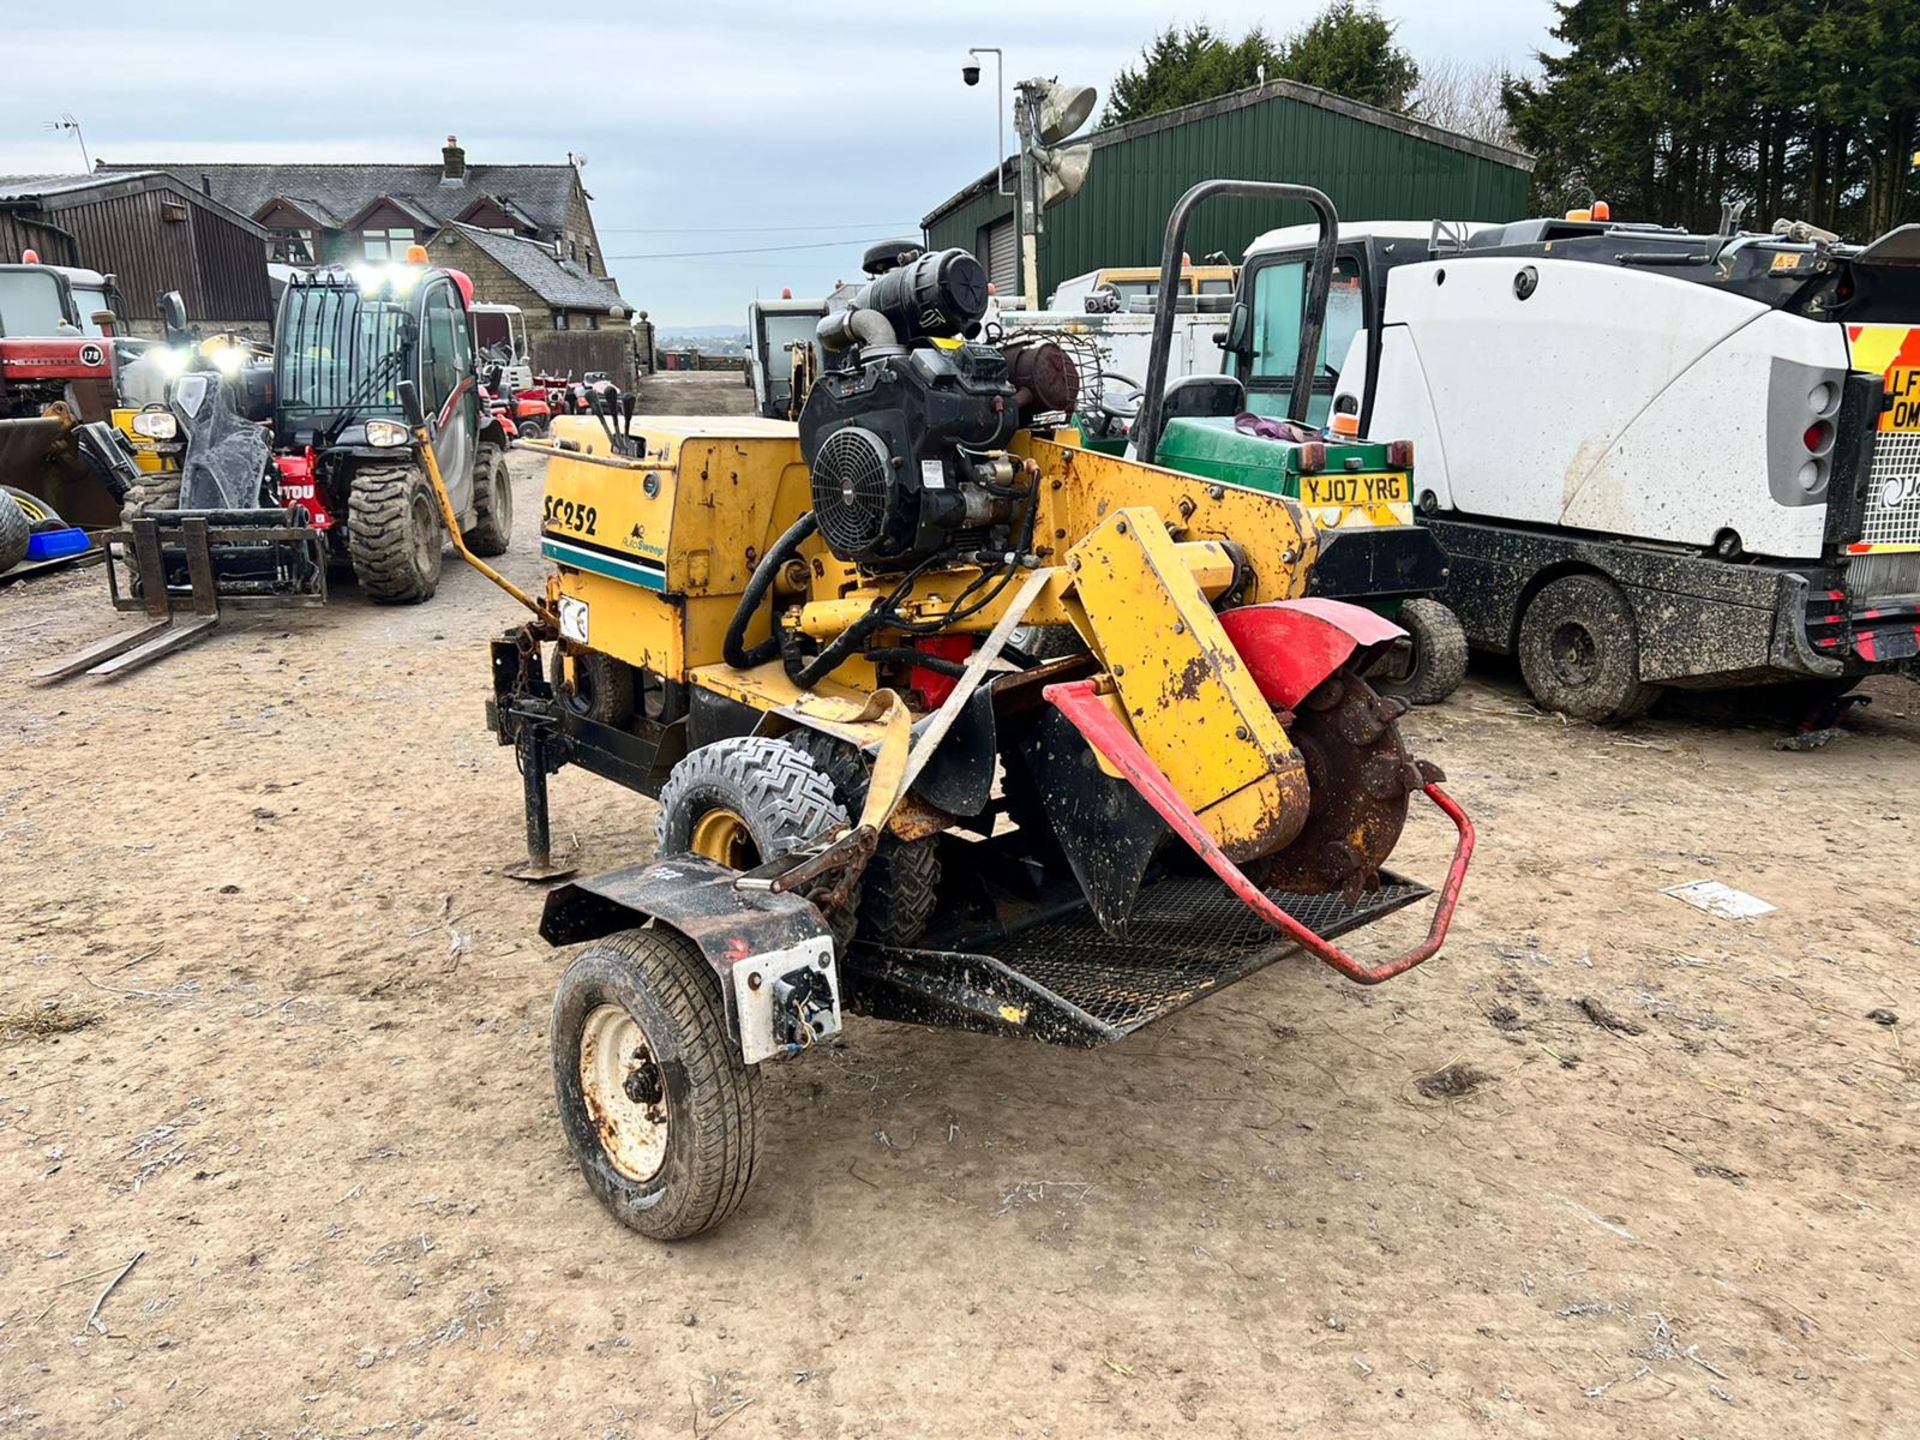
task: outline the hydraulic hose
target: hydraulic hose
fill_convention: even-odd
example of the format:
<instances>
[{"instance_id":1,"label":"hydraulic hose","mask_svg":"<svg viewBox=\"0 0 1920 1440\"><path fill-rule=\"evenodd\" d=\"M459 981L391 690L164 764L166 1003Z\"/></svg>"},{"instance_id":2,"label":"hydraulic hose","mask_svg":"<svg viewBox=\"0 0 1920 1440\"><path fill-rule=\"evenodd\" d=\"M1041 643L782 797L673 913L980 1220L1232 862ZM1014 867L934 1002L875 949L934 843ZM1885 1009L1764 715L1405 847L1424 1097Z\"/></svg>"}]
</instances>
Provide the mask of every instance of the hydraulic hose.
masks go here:
<instances>
[{"instance_id":1,"label":"hydraulic hose","mask_svg":"<svg viewBox=\"0 0 1920 1440\"><path fill-rule=\"evenodd\" d=\"M817 521L813 511L807 511L784 532L758 564L744 589L723 640L723 658L728 665L737 669L750 669L766 663L781 654L777 620L774 626L775 634L749 652L744 646L745 633L778 574L802 543L816 532Z\"/></svg>"}]
</instances>

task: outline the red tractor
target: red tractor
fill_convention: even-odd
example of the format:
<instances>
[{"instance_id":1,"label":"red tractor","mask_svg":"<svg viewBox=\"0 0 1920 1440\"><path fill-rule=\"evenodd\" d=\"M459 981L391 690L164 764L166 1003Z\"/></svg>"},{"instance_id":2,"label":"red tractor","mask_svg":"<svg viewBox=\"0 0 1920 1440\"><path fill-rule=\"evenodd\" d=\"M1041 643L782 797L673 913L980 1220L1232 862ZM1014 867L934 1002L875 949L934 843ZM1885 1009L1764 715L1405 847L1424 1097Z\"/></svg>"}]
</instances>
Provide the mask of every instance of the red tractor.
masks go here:
<instances>
[{"instance_id":1,"label":"red tractor","mask_svg":"<svg viewBox=\"0 0 1920 1440\"><path fill-rule=\"evenodd\" d=\"M119 297L109 274L42 264L31 250L18 265L0 265L0 482L31 494L72 523L99 528L117 522L121 498L134 475L129 447L114 437L115 412L160 399L166 376L160 368L142 360L156 349L154 342L116 334Z\"/></svg>"}]
</instances>

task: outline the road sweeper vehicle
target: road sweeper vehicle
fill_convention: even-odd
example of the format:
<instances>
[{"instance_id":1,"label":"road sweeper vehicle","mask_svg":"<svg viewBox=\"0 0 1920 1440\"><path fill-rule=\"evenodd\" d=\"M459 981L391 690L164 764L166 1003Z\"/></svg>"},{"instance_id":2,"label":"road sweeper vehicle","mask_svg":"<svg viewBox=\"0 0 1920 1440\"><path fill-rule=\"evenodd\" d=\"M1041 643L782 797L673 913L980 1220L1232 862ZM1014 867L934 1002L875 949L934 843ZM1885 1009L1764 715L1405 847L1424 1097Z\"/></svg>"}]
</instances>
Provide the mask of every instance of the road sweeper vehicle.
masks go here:
<instances>
[{"instance_id":1,"label":"road sweeper vehicle","mask_svg":"<svg viewBox=\"0 0 1920 1440\"><path fill-rule=\"evenodd\" d=\"M546 779L574 764L660 800L659 858L561 886L547 897L541 932L554 945L586 944L558 985L551 1042L561 1120L587 1182L620 1220L659 1239L689 1235L721 1222L744 1196L759 1146L758 1065L820 1045L849 1013L1085 1047L1114 1041L1288 955L1309 954L1362 984L1398 976L1439 951L1470 861L1473 829L1432 766L1409 755L1396 727L1405 703L1374 693L1362 671L1401 631L1371 610L1307 595L1320 537L1297 501L1082 450L1042 422L1071 403L1076 379L1058 348L969 341L988 298L979 262L956 250L921 256L882 275L819 325L822 344L847 363L819 374L798 424L760 419L558 419L549 454L541 552L555 566L539 596L518 595L536 615L493 645L489 723L523 772L531 877L551 876ZM1387 866L1418 794L1454 826L1454 853L1424 940L1369 960L1336 939L1432 894ZM1070 629L1077 652L1039 663L1008 645L1022 624Z\"/></svg>"},{"instance_id":2,"label":"road sweeper vehicle","mask_svg":"<svg viewBox=\"0 0 1920 1440\"><path fill-rule=\"evenodd\" d=\"M1543 705L1604 723L1643 714L1666 687L1707 688L1797 680L1809 694L1838 694L1874 671L1914 666L1920 643L1920 225L1904 227L1863 247L1784 221L1767 235L1739 230L1732 216L1711 235L1612 220L1603 208L1503 225L1368 223L1342 225L1332 262L1335 298L1310 384L1313 419L1350 408L1364 432L1409 437L1420 457L1415 503L1448 556L1447 601L1477 648L1517 655L1528 686ZM1282 413L1300 386L1292 363L1319 232L1303 225L1267 233L1249 249L1226 355L1256 411Z\"/></svg>"}]
</instances>

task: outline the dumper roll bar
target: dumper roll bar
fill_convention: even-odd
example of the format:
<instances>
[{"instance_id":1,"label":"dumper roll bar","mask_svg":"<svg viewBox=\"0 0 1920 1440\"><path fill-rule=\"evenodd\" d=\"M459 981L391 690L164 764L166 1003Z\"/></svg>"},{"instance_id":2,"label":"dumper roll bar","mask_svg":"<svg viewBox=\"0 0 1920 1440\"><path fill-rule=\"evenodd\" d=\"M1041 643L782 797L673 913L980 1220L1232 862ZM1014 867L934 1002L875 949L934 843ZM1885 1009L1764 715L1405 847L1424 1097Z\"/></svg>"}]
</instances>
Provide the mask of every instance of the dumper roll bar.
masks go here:
<instances>
[{"instance_id":1,"label":"dumper roll bar","mask_svg":"<svg viewBox=\"0 0 1920 1440\"><path fill-rule=\"evenodd\" d=\"M1173 325L1187 229L1191 213L1204 201L1221 196L1301 201L1314 209L1319 227L1300 335L1300 342L1288 418L1305 424L1326 312L1340 221L1331 198L1315 187L1288 183L1216 178L1193 186L1178 201L1169 216L1165 233L1148 371L1144 383L1144 393L1131 432L1135 455L1143 463L1154 463L1163 422Z\"/></svg>"}]
</instances>

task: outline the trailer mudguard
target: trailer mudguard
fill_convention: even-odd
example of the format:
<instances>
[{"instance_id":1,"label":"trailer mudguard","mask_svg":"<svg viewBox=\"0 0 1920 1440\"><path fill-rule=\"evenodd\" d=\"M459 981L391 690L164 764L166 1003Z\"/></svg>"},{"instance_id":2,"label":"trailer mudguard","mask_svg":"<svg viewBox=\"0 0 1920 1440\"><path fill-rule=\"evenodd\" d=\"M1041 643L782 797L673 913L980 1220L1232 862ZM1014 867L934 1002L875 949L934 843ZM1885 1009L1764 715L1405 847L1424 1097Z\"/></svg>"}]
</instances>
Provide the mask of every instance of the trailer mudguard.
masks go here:
<instances>
[{"instance_id":1,"label":"trailer mudguard","mask_svg":"<svg viewBox=\"0 0 1920 1440\"><path fill-rule=\"evenodd\" d=\"M583 943L653 921L673 928L693 941L723 978L736 961L831 934L816 908L800 895L737 887L740 873L700 856L679 855L614 870L561 886L546 897L539 934L555 947Z\"/></svg>"},{"instance_id":2,"label":"trailer mudguard","mask_svg":"<svg viewBox=\"0 0 1920 1440\"><path fill-rule=\"evenodd\" d=\"M1406 636L1404 629L1362 606L1325 598L1313 597L1269 602L1225 611L1218 618L1265 700L1277 709L1291 710L1360 649L1391 643Z\"/></svg>"}]
</instances>

